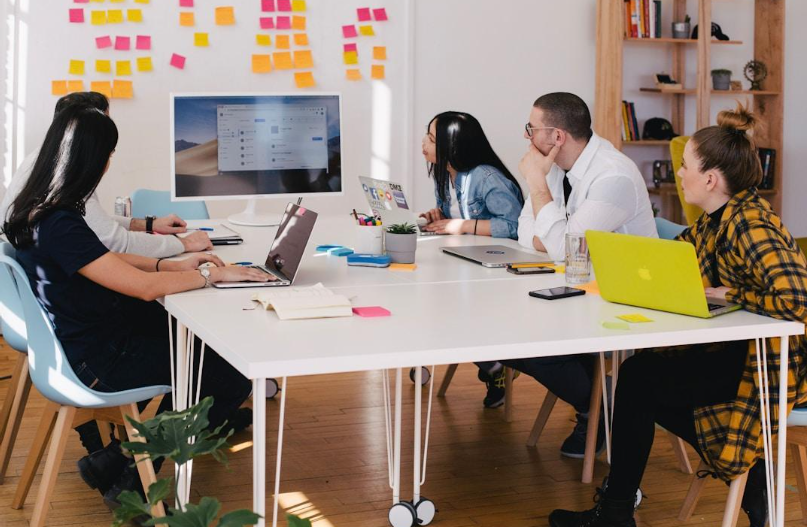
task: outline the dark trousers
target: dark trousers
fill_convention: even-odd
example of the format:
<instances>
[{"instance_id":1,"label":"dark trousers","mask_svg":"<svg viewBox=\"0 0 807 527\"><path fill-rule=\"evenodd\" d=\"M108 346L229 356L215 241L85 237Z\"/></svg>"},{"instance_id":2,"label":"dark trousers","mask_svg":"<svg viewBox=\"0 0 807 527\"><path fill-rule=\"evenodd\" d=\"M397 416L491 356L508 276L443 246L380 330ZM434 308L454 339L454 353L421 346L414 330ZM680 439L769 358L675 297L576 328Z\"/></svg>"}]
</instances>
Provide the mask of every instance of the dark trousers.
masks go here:
<instances>
[{"instance_id":1,"label":"dark trousers","mask_svg":"<svg viewBox=\"0 0 807 527\"><path fill-rule=\"evenodd\" d=\"M642 352L626 360L620 368L614 403L611 468L608 481L607 496L613 499L631 499L640 485L653 442L656 423L685 440L698 450L693 410L699 407L728 402L736 398L747 355L747 342L741 341L716 345L689 347L673 357L649 351Z\"/></svg>"},{"instance_id":2,"label":"dark trousers","mask_svg":"<svg viewBox=\"0 0 807 527\"><path fill-rule=\"evenodd\" d=\"M573 406L576 412L586 414L589 410L595 355L575 355L565 356L504 360L502 363L534 378L562 400Z\"/></svg>"}]
</instances>

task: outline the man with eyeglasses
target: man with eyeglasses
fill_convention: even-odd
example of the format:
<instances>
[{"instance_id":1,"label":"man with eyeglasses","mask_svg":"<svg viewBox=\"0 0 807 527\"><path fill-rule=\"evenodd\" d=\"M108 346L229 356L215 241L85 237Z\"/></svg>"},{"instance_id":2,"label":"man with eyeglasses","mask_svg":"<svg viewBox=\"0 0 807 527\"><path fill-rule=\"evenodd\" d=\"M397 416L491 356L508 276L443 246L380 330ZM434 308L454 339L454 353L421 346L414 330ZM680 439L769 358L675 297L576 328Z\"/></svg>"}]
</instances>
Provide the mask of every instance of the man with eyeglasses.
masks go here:
<instances>
[{"instance_id":1,"label":"man with eyeglasses","mask_svg":"<svg viewBox=\"0 0 807 527\"><path fill-rule=\"evenodd\" d=\"M609 142L593 133L589 109L583 100L574 94L558 92L545 95L535 101L524 134L529 143L527 152L520 162L519 169L526 182L529 191L519 220L518 237L520 245L548 253L553 260L560 261L565 257L565 233L583 233L587 230L610 231L652 237L658 237L646 183L636 165ZM583 459L594 364L594 357L589 355L514 360L502 362L535 378L557 396L574 407L577 413L577 426L561 447L561 455ZM603 426L598 436L598 451L604 444Z\"/></svg>"}]
</instances>

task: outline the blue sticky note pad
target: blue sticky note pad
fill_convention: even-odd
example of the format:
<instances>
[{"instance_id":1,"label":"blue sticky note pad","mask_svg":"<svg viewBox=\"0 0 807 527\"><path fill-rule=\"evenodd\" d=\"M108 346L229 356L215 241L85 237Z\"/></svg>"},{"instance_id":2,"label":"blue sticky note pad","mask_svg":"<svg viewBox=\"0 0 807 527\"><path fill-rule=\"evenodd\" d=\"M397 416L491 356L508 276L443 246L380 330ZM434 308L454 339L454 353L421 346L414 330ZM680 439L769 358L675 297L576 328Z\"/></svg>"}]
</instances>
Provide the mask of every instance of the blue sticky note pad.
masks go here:
<instances>
[{"instance_id":1,"label":"blue sticky note pad","mask_svg":"<svg viewBox=\"0 0 807 527\"><path fill-rule=\"evenodd\" d=\"M316 251L319 252L327 252L332 250L342 248L342 246L338 245L320 245L316 247Z\"/></svg>"},{"instance_id":2,"label":"blue sticky note pad","mask_svg":"<svg viewBox=\"0 0 807 527\"><path fill-rule=\"evenodd\" d=\"M390 266L391 260L389 255L366 254L352 254L347 256L347 264L351 266L356 266L377 267L381 268Z\"/></svg>"},{"instance_id":3,"label":"blue sticky note pad","mask_svg":"<svg viewBox=\"0 0 807 527\"><path fill-rule=\"evenodd\" d=\"M329 254L342 257L353 254L355 252L351 249L345 248L341 248L329 251Z\"/></svg>"}]
</instances>

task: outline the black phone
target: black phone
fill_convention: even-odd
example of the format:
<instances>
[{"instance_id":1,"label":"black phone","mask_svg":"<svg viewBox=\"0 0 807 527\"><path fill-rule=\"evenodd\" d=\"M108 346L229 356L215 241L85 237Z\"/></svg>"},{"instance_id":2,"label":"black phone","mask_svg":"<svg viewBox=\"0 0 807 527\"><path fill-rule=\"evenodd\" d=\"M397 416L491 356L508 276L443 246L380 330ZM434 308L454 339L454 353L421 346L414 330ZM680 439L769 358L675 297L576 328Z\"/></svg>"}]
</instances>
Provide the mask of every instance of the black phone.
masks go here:
<instances>
[{"instance_id":1,"label":"black phone","mask_svg":"<svg viewBox=\"0 0 807 527\"><path fill-rule=\"evenodd\" d=\"M555 273L555 269L550 267L539 267L517 268L507 267L506 271L518 275L546 274Z\"/></svg>"},{"instance_id":2,"label":"black phone","mask_svg":"<svg viewBox=\"0 0 807 527\"><path fill-rule=\"evenodd\" d=\"M568 287L554 287L556 288L543 289L529 292L529 296L542 299L551 300L583 295L585 294L585 290Z\"/></svg>"}]
</instances>

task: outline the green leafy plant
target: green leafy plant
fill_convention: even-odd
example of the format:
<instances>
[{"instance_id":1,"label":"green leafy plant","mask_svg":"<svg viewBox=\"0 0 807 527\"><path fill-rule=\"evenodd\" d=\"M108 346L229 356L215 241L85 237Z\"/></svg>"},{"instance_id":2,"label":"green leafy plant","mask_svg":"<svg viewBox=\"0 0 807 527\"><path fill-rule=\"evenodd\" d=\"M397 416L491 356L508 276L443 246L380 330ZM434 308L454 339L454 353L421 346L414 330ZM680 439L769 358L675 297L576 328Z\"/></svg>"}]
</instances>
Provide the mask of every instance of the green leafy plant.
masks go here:
<instances>
[{"instance_id":1,"label":"green leafy plant","mask_svg":"<svg viewBox=\"0 0 807 527\"><path fill-rule=\"evenodd\" d=\"M733 71L726 69L714 69L710 71L712 75L731 75Z\"/></svg>"},{"instance_id":2,"label":"green leafy plant","mask_svg":"<svg viewBox=\"0 0 807 527\"><path fill-rule=\"evenodd\" d=\"M689 23L691 22L691 18L690 15L686 14L685 16L684 23Z\"/></svg>"},{"instance_id":3,"label":"green leafy plant","mask_svg":"<svg viewBox=\"0 0 807 527\"><path fill-rule=\"evenodd\" d=\"M387 227L386 232L393 234L403 234L401 235L409 234L413 234L417 233L415 225L408 223L401 224L394 224Z\"/></svg>"}]
</instances>

